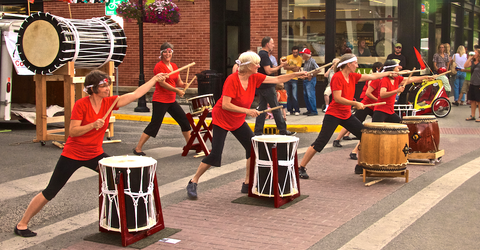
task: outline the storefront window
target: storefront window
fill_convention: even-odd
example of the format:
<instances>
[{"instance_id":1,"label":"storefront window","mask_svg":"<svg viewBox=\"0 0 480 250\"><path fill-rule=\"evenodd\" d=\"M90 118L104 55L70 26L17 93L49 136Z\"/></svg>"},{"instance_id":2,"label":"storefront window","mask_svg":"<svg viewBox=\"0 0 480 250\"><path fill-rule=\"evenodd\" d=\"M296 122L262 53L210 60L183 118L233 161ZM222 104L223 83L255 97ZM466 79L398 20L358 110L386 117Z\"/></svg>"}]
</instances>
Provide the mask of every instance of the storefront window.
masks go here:
<instances>
[{"instance_id":1,"label":"storefront window","mask_svg":"<svg viewBox=\"0 0 480 250\"><path fill-rule=\"evenodd\" d=\"M282 0L282 19L320 19L318 18L325 19L325 0Z\"/></svg>"},{"instance_id":2,"label":"storefront window","mask_svg":"<svg viewBox=\"0 0 480 250\"><path fill-rule=\"evenodd\" d=\"M464 19L463 23L464 27L468 28L469 27L470 27L469 21L470 19L470 13L472 12L465 11L464 14Z\"/></svg>"},{"instance_id":3,"label":"storefront window","mask_svg":"<svg viewBox=\"0 0 480 250\"><path fill-rule=\"evenodd\" d=\"M363 18L361 19L370 18L397 18L397 7L398 5L397 0L377 0L373 1L355 0L336 0L336 19Z\"/></svg>"},{"instance_id":4,"label":"storefront window","mask_svg":"<svg viewBox=\"0 0 480 250\"><path fill-rule=\"evenodd\" d=\"M428 61L428 54L429 50L428 45L429 38L428 34L430 22L422 22L421 27L421 40L420 51L419 51L424 61Z\"/></svg>"},{"instance_id":5,"label":"storefront window","mask_svg":"<svg viewBox=\"0 0 480 250\"><path fill-rule=\"evenodd\" d=\"M474 32L473 35L473 43L474 45L479 44L479 32Z\"/></svg>"},{"instance_id":6,"label":"storefront window","mask_svg":"<svg viewBox=\"0 0 480 250\"><path fill-rule=\"evenodd\" d=\"M465 30L463 36L464 44L465 48L468 48L468 35L469 31Z\"/></svg>"},{"instance_id":7,"label":"storefront window","mask_svg":"<svg viewBox=\"0 0 480 250\"><path fill-rule=\"evenodd\" d=\"M479 15L478 13L474 13L474 21L473 28L476 30L480 29L479 28Z\"/></svg>"},{"instance_id":8,"label":"storefront window","mask_svg":"<svg viewBox=\"0 0 480 250\"><path fill-rule=\"evenodd\" d=\"M421 18L424 19L429 19L430 3L430 1L426 0L424 0L421 5Z\"/></svg>"}]
</instances>

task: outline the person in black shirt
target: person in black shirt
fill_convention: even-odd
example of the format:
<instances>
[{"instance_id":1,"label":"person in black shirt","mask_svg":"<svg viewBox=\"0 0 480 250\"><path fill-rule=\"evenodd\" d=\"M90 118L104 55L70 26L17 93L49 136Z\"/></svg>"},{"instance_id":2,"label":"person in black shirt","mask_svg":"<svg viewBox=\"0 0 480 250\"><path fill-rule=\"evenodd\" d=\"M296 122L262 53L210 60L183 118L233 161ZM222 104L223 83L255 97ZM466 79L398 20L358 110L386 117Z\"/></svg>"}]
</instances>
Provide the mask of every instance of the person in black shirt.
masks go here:
<instances>
[{"instance_id":1,"label":"person in black shirt","mask_svg":"<svg viewBox=\"0 0 480 250\"><path fill-rule=\"evenodd\" d=\"M402 51L402 44L400 43L396 43L394 48L395 52L387 56L387 60L392 59L396 59L400 61L399 64L399 70L403 70L406 69L406 57L401 53Z\"/></svg>"}]
</instances>

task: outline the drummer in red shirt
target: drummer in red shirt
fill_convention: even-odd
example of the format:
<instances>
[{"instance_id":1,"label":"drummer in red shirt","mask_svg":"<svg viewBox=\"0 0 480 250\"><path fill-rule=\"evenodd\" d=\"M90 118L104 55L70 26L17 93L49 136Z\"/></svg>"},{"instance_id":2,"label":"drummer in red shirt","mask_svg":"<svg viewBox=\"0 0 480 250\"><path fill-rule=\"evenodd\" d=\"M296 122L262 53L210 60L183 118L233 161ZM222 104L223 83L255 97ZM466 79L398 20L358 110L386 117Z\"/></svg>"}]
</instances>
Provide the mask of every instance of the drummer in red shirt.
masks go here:
<instances>
[{"instance_id":1,"label":"drummer in red shirt","mask_svg":"<svg viewBox=\"0 0 480 250\"><path fill-rule=\"evenodd\" d=\"M229 131L235 136L245 149L246 159L246 174L245 181L242 185L241 193L248 193L249 172L251 145L251 139L254 135L251 129L245 121L246 116L256 117L259 115L259 111L250 108L254 99L256 89L263 83L277 84L282 83L296 77L307 77L306 72L297 72L290 74L273 77L267 76L258 72L260 57L252 51L248 51L241 54L236 62L239 66L239 70L228 76L224 84L222 95L212 110L213 135L212 142L212 149L209 155L203 159L199 166L195 175L189 182L187 186L187 194L190 199L197 199L197 184L201 176L212 166L220 167L222 154L226 136Z\"/></svg>"},{"instance_id":2,"label":"drummer in red shirt","mask_svg":"<svg viewBox=\"0 0 480 250\"><path fill-rule=\"evenodd\" d=\"M434 79L430 76L426 76L410 77L410 79L405 78L397 74L396 73L399 72L399 64L393 60L386 60L384 64L384 71L387 72L394 73L391 76L385 77L381 80L380 97L378 102L386 102L386 104L382 105L375 106L373 115L372 122L387 122L400 123L401 119L398 115L394 110L394 106L396 98L397 93L402 93L404 90L406 85L413 82L420 82L426 79Z\"/></svg>"},{"instance_id":3,"label":"drummer in red shirt","mask_svg":"<svg viewBox=\"0 0 480 250\"><path fill-rule=\"evenodd\" d=\"M361 122L356 117L351 115L351 106L353 106L358 110L364 109L364 103L353 101L355 92L355 85L360 82L373 80L388 76L391 72L367 74L354 73L358 66L357 61L357 57L350 53L343 55L337 65L336 72L332 78L331 83L331 87L333 95L333 99L327 110L323 121L321 130L317 138L307 150L301 162L299 170L300 178L306 179L310 178L306 172L306 166L316 153L322 151L330 139L338 125L342 126L360 139L363 126Z\"/></svg>"},{"instance_id":4,"label":"drummer in red shirt","mask_svg":"<svg viewBox=\"0 0 480 250\"><path fill-rule=\"evenodd\" d=\"M69 129L69 136L49 182L46 188L32 199L20 222L15 226L14 233L23 237L32 237L38 235L27 228L28 224L32 217L36 215L46 204L56 196L76 170L83 166L98 172L98 161L108 156L103 150L102 146L105 133L108 126L111 113L109 110L118 97L118 100L113 110L115 110L134 101L147 93L150 88L157 82L163 82L167 74L158 74L133 92L125 94L121 96L110 96L110 89L111 81L108 75L98 70L94 70L85 77L84 90L89 96L79 99L75 104L72 110L71 121ZM102 118L106 115L105 119Z\"/></svg>"}]
</instances>

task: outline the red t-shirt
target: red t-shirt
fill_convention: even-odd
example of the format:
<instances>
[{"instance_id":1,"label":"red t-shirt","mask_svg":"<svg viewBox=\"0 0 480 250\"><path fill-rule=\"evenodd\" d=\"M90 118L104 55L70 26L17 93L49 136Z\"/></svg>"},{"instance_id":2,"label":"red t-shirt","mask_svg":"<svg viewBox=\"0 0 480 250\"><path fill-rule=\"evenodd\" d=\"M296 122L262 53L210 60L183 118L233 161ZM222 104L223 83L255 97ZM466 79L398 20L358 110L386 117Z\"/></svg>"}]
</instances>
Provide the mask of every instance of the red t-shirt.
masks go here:
<instances>
[{"instance_id":1,"label":"red t-shirt","mask_svg":"<svg viewBox=\"0 0 480 250\"><path fill-rule=\"evenodd\" d=\"M375 79L377 80L370 81L366 83L367 88L367 90L370 85L374 90L372 91L372 95L378 98L379 98L380 89L381 85L381 79ZM374 100L365 95L365 96L362 100L362 102L364 105L376 103L377 101ZM372 110L375 108L371 107Z\"/></svg>"},{"instance_id":2,"label":"red t-shirt","mask_svg":"<svg viewBox=\"0 0 480 250\"><path fill-rule=\"evenodd\" d=\"M108 127L111 114L106 117L104 126L97 130L93 129L81 136L74 137L68 136L65 146L61 155L76 160L89 160L103 153L104 152L102 146L105 132ZM118 96L107 97L102 99L101 107L97 115L95 112L90 101L89 96L80 99L75 103L72 111L71 120L81 120L81 126L89 124L103 118L112 104ZM113 110L118 110L117 105Z\"/></svg>"},{"instance_id":3,"label":"red t-shirt","mask_svg":"<svg viewBox=\"0 0 480 250\"><path fill-rule=\"evenodd\" d=\"M249 109L254 99L256 89L262 84L266 77L266 75L260 73L252 74L248 80L248 86L246 90L242 87L237 71L228 76L224 84L222 95L212 110L212 123L228 131L233 131L237 129L245 122L246 114L237 112L227 111L222 108L223 97L226 96L231 97L231 103L237 106Z\"/></svg>"},{"instance_id":4,"label":"red t-shirt","mask_svg":"<svg viewBox=\"0 0 480 250\"><path fill-rule=\"evenodd\" d=\"M367 81L364 86L360 95L360 99L364 100L363 99L367 96L365 94L369 84L371 81Z\"/></svg>"},{"instance_id":5,"label":"red t-shirt","mask_svg":"<svg viewBox=\"0 0 480 250\"><path fill-rule=\"evenodd\" d=\"M344 77L341 71L339 71L333 75L330 86L332 91L340 90L342 91L341 96L349 100L353 100L355 92L355 86L358 82L362 75L357 73L350 73L348 77L349 77L349 81L347 82ZM326 114L331 115L343 120L348 119L351 115L351 105L345 105L337 103L334 97L328 108Z\"/></svg>"},{"instance_id":6,"label":"red t-shirt","mask_svg":"<svg viewBox=\"0 0 480 250\"><path fill-rule=\"evenodd\" d=\"M175 102L176 98L176 92L171 91L164 88L157 82L155 85L155 91L153 95L152 100L153 101L164 103L171 103ZM168 69L168 68L163 61L159 61L156 65L154 69L154 74L156 75L160 73L169 73L178 69L177 65L174 63L170 62L171 65L173 70ZM176 84L178 80L179 74L179 72L176 73L171 75L170 74L169 78L166 78L165 82L173 87L176 87Z\"/></svg>"},{"instance_id":7,"label":"red t-shirt","mask_svg":"<svg viewBox=\"0 0 480 250\"><path fill-rule=\"evenodd\" d=\"M375 106L375 111L380 111L389 114L393 114L394 112L394 106L396 98L396 94L386 98L379 98L378 102L386 102L386 104L384 105ZM403 81L404 77L400 76L394 78L393 85L389 77L386 77L382 78L381 83L381 88L386 88L386 91L389 92L397 89L400 83Z\"/></svg>"}]
</instances>

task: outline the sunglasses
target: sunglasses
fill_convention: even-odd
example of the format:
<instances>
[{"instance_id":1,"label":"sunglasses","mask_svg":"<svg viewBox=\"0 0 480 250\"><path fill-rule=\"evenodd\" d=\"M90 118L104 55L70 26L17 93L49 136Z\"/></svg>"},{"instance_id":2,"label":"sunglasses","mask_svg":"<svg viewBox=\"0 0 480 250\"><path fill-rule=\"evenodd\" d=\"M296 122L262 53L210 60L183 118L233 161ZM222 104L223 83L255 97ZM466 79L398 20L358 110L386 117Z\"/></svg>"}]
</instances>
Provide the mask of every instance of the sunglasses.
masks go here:
<instances>
[{"instance_id":1,"label":"sunglasses","mask_svg":"<svg viewBox=\"0 0 480 250\"><path fill-rule=\"evenodd\" d=\"M395 48L400 48L401 49L403 47L397 47Z\"/></svg>"}]
</instances>

